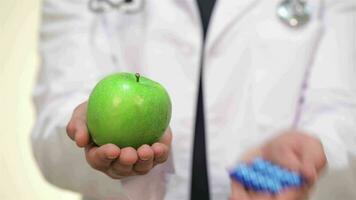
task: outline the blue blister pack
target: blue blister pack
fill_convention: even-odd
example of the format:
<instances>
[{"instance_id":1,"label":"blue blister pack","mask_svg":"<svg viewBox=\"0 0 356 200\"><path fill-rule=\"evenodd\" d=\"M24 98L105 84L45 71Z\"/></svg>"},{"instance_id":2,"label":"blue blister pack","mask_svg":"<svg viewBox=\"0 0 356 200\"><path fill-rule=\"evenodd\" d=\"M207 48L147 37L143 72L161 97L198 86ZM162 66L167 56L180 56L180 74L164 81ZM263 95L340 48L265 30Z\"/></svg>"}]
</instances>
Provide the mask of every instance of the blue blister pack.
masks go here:
<instances>
[{"instance_id":1,"label":"blue blister pack","mask_svg":"<svg viewBox=\"0 0 356 200\"><path fill-rule=\"evenodd\" d=\"M243 163L234 168L230 175L234 179L244 185L248 189L253 190L259 192L264 192L274 194L278 194L284 189L290 187L302 187L303 181L301 175L296 172L290 171L268 161L261 158L257 158L250 164L245 164Z\"/></svg>"}]
</instances>

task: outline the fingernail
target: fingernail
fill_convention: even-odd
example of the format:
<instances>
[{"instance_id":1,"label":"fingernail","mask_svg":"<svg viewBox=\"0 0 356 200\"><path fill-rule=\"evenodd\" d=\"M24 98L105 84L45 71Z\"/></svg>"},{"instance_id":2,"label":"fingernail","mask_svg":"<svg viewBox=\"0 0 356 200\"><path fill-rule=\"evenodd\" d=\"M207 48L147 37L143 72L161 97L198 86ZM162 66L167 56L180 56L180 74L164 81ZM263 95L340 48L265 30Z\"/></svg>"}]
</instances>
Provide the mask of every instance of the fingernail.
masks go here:
<instances>
[{"instance_id":1,"label":"fingernail","mask_svg":"<svg viewBox=\"0 0 356 200\"><path fill-rule=\"evenodd\" d=\"M164 152L163 148L159 147L160 148L156 148L156 155L158 156L162 156Z\"/></svg>"},{"instance_id":2,"label":"fingernail","mask_svg":"<svg viewBox=\"0 0 356 200\"><path fill-rule=\"evenodd\" d=\"M163 151L159 151L156 156L159 157L163 155Z\"/></svg>"},{"instance_id":3,"label":"fingernail","mask_svg":"<svg viewBox=\"0 0 356 200\"><path fill-rule=\"evenodd\" d=\"M141 161L148 161L150 159L148 158L142 158L144 159L140 158Z\"/></svg>"},{"instance_id":4,"label":"fingernail","mask_svg":"<svg viewBox=\"0 0 356 200\"><path fill-rule=\"evenodd\" d=\"M116 159L116 156L114 155L108 155L107 158L111 160Z\"/></svg>"}]
</instances>

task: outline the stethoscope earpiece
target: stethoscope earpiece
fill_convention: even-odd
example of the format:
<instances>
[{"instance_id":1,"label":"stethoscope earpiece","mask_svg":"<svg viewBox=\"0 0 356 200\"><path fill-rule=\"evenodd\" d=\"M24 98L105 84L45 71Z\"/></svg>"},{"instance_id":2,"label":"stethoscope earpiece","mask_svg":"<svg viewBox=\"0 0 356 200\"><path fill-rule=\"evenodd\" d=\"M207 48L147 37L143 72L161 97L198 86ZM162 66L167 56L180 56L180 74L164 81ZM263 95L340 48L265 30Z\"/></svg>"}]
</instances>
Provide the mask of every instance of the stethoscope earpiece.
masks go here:
<instances>
[{"instance_id":1,"label":"stethoscope earpiece","mask_svg":"<svg viewBox=\"0 0 356 200\"><path fill-rule=\"evenodd\" d=\"M308 23L310 19L310 10L305 1L306 0L283 0L277 7L277 15L281 21L291 27L300 27Z\"/></svg>"}]
</instances>

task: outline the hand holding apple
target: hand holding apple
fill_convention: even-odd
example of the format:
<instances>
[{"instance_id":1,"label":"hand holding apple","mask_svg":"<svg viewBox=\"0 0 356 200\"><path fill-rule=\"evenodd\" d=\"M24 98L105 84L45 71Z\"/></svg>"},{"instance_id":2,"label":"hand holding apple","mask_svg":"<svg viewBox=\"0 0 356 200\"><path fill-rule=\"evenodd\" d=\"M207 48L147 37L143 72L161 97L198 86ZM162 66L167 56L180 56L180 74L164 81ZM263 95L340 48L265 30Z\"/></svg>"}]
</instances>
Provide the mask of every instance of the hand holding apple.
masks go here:
<instances>
[{"instance_id":1,"label":"hand holding apple","mask_svg":"<svg viewBox=\"0 0 356 200\"><path fill-rule=\"evenodd\" d=\"M124 73L118 73L107 76L96 85L89 98L89 103L85 102L81 104L74 110L72 118L68 124L67 129L68 136L74 140L79 147L85 147L85 154L87 162L94 168L105 173L112 178L120 178L128 176L139 175L147 173L157 164L165 162L168 158L172 136L170 129L167 129L171 115L171 104L169 96L165 89L159 84L138 74Z\"/></svg>"},{"instance_id":2,"label":"hand holding apple","mask_svg":"<svg viewBox=\"0 0 356 200\"><path fill-rule=\"evenodd\" d=\"M247 162L252 161L254 158L261 157L274 163L282 166L290 170L299 172L304 178L306 182L301 188L290 188L277 195L273 195L264 193L260 193L247 190L238 182L232 180L231 183L232 189L231 200L306 200L311 189L320 174L326 165L326 158L321 144L319 140L304 133L293 130L291 130L274 138L263 145L247 152L242 159Z\"/></svg>"},{"instance_id":3,"label":"hand holding apple","mask_svg":"<svg viewBox=\"0 0 356 200\"><path fill-rule=\"evenodd\" d=\"M88 132L86 116L87 116L87 102L84 102L77 107L73 112L72 117L67 126L67 133L70 138L76 142L79 147L85 148L85 153L86 159L90 166L106 174L112 178L117 179L128 176L146 174L156 165L165 162L169 155L172 137L171 129L170 131L169 127L159 141L151 145L142 145L137 150L131 147L120 148L113 144L106 144L99 147L92 143Z\"/></svg>"}]
</instances>

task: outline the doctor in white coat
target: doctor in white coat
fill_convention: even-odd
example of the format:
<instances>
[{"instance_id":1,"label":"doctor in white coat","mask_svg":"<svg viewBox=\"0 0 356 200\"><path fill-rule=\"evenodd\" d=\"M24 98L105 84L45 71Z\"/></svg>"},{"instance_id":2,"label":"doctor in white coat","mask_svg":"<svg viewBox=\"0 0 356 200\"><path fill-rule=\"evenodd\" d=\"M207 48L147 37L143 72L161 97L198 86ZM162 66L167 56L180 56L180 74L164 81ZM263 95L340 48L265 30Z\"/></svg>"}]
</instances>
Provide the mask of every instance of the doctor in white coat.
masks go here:
<instances>
[{"instance_id":1,"label":"doctor in white coat","mask_svg":"<svg viewBox=\"0 0 356 200\"><path fill-rule=\"evenodd\" d=\"M32 136L34 155L45 178L54 185L83 194L85 199L100 200L116 199L175 200L189 199L195 115L200 63L204 63L203 82L205 107L207 164L211 199L304 199L309 194L311 200L352 200L356 199L356 36L356 0L307 0L309 18L285 21L280 13L275 13L282 0L220 0L216 2L204 46L198 8L195 0L165 0L128 1L122 8L98 12L90 11L87 0L44 0L40 37L41 66L34 96L38 116ZM112 145L100 147L91 146L85 122L85 103L94 85L106 75L121 71L137 72L163 84L171 94L173 110L170 128L161 141L152 146L145 145L139 149L121 149ZM252 193L230 180L227 169L235 165L237 161L261 155L286 167L300 171L308 179L308 184L301 189L292 189L276 197Z\"/></svg>"}]
</instances>

